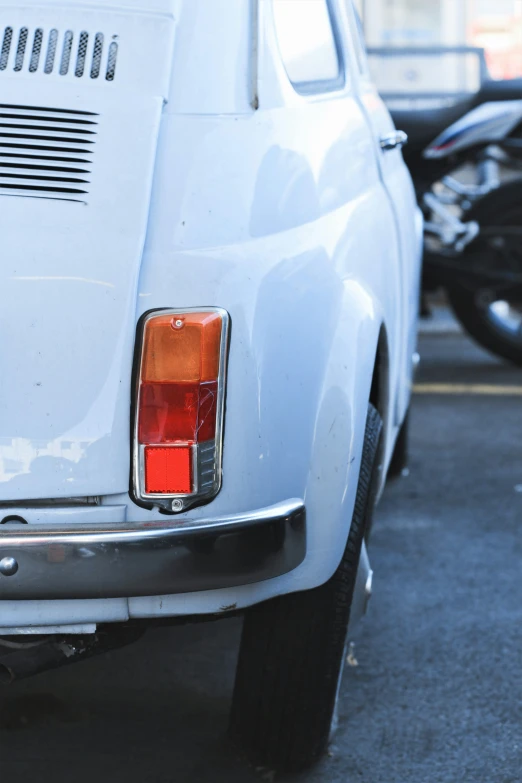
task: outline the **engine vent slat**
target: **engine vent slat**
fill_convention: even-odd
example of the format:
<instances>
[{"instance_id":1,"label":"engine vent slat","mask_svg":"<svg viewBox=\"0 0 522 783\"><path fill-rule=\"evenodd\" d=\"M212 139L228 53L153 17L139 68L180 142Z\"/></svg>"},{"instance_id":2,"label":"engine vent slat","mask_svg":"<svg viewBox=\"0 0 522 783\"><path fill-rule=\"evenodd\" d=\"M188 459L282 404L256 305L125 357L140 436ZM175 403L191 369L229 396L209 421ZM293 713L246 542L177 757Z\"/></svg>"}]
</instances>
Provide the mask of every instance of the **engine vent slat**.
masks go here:
<instances>
[{"instance_id":1,"label":"engine vent slat","mask_svg":"<svg viewBox=\"0 0 522 783\"><path fill-rule=\"evenodd\" d=\"M46 75L71 76L78 78L101 79L111 83L115 78L119 47L116 35L109 36L111 43L106 47L107 35L102 32L76 31L69 29L61 31L54 27L47 31L41 27L30 29L26 25L16 30L11 26L6 26L0 33L1 38L0 59L0 72L19 73L27 72L33 74L40 72Z\"/></svg>"},{"instance_id":2,"label":"engine vent slat","mask_svg":"<svg viewBox=\"0 0 522 783\"><path fill-rule=\"evenodd\" d=\"M41 50L43 38L43 29L38 27L35 31L32 50L31 55L29 66L29 72L33 73L37 71L40 59Z\"/></svg>"},{"instance_id":3,"label":"engine vent slat","mask_svg":"<svg viewBox=\"0 0 522 783\"><path fill-rule=\"evenodd\" d=\"M102 59L104 39L103 33L96 33L94 41L93 55L90 76L94 79L98 78L100 74Z\"/></svg>"},{"instance_id":4,"label":"engine vent slat","mask_svg":"<svg viewBox=\"0 0 522 783\"><path fill-rule=\"evenodd\" d=\"M89 181L80 178L62 177L57 177L35 174L29 174L11 173L5 174L0 171L0 177L4 179L23 179L32 180L51 181L73 183L89 184Z\"/></svg>"},{"instance_id":5,"label":"engine vent slat","mask_svg":"<svg viewBox=\"0 0 522 783\"><path fill-rule=\"evenodd\" d=\"M58 40L58 29L52 29L49 33L46 58L44 68L44 74L51 74L53 70L54 66L55 59Z\"/></svg>"},{"instance_id":6,"label":"engine vent slat","mask_svg":"<svg viewBox=\"0 0 522 783\"><path fill-rule=\"evenodd\" d=\"M84 163L88 164L92 162L86 159L74 157L73 158L60 156L19 153L15 153L0 151L0 156L3 158L10 158L38 160L66 162ZM0 145L1 146L7 146L5 145Z\"/></svg>"},{"instance_id":7,"label":"engine vent slat","mask_svg":"<svg viewBox=\"0 0 522 783\"><path fill-rule=\"evenodd\" d=\"M96 113L82 110L77 110L58 108L43 107L22 105L4 104L0 104L0 109L11 109L21 111L34 111L45 112L55 114L61 114L84 115L91 116L98 116Z\"/></svg>"},{"instance_id":8,"label":"engine vent slat","mask_svg":"<svg viewBox=\"0 0 522 783\"><path fill-rule=\"evenodd\" d=\"M19 34L18 42L15 59L14 67L14 71L18 72L22 70L25 56L25 51L29 32L27 27L22 27Z\"/></svg>"},{"instance_id":9,"label":"engine vent slat","mask_svg":"<svg viewBox=\"0 0 522 783\"><path fill-rule=\"evenodd\" d=\"M47 151L52 151L63 152L69 154L73 153L90 154L91 151L79 148L63 147L48 145L19 144L0 141L0 148L17 149L23 149Z\"/></svg>"},{"instance_id":10,"label":"engine vent slat","mask_svg":"<svg viewBox=\"0 0 522 783\"><path fill-rule=\"evenodd\" d=\"M7 67L12 41L13 35L13 27L6 27L4 33L2 47L0 54L0 70L5 70Z\"/></svg>"},{"instance_id":11,"label":"engine vent slat","mask_svg":"<svg viewBox=\"0 0 522 783\"><path fill-rule=\"evenodd\" d=\"M109 49L106 75L105 77L107 81L113 81L115 77L117 57L118 53L118 44L114 41L110 43Z\"/></svg>"},{"instance_id":12,"label":"engine vent slat","mask_svg":"<svg viewBox=\"0 0 522 783\"><path fill-rule=\"evenodd\" d=\"M5 105L1 105L0 110L0 196L21 196L85 202L92 176L93 154L97 131L91 128L99 123L97 113L71 109L55 109L47 107ZM86 115L94 119L85 119Z\"/></svg>"},{"instance_id":13,"label":"engine vent slat","mask_svg":"<svg viewBox=\"0 0 522 783\"><path fill-rule=\"evenodd\" d=\"M0 112L0 120L9 119L20 119L32 121L43 122L47 121L47 118L38 115L24 114L23 115L12 113ZM53 117L52 119L54 123L82 124L83 125L98 125L95 121L69 117Z\"/></svg>"},{"instance_id":14,"label":"engine vent slat","mask_svg":"<svg viewBox=\"0 0 522 783\"><path fill-rule=\"evenodd\" d=\"M73 37L73 32L69 30L65 33L64 37L62 53L59 71L60 75L67 75L69 68L72 49Z\"/></svg>"},{"instance_id":15,"label":"engine vent slat","mask_svg":"<svg viewBox=\"0 0 522 783\"><path fill-rule=\"evenodd\" d=\"M67 193L86 194L87 191L75 188L68 188L53 186L28 185L24 184L20 184L15 186L8 184L0 183L0 188L5 189L19 190L36 191L44 191L62 193Z\"/></svg>"},{"instance_id":16,"label":"engine vent slat","mask_svg":"<svg viewBox=\"0 0 522 783\"><path fill-rule=\"evenodd\" d=\"M89 170L71 167L52 166L14 162L0 162L0 168L19 169L25 170L48 171L70 173L90 173Z\"/></svg>"},{"instance_id":17,"label":"engine vent slat","mask_svg":"<svg viewBox=\"0 0 522 783\"><path fill-rule=\"evenodd\" d=\"M29 125L21 123L5 123L0 121L0 128L30 130L38 131L40 130L44 130L48 132L59 133L69 133L89 135L96 135L96 131L80 128L69 128L39 125ZM76 138L74 142L78 142ZM92 143L90 140L88 143Z\"/></svg>"},{"instance_id":18,"label":"engine vent slat","mask_svg":"<svg viewBox=\"0 0 522 783\"><path fill-rule=\"evenodd\" d=\"M19 139L38 140L65 143L71 143L78 144L79 141L84 144L93 144L94 141L83 139L80 140L75 138L60 137L47 135L25 134L23 133L15 134L0 132L0 138L11 139Z\"/></svg>"},{"instance_id":19,"label":"engine vent slat","mask_svg":"<svg viewBox=\"0 0 522 783\"><path fill-rule=\"evenodd\" d=\"M75 72L75 76L79 78L83 76L85 70L85 66L87 51L89 36L88 32L82 31L80 34L78 50L76 62Z\"/></svg>"}]
</instances>

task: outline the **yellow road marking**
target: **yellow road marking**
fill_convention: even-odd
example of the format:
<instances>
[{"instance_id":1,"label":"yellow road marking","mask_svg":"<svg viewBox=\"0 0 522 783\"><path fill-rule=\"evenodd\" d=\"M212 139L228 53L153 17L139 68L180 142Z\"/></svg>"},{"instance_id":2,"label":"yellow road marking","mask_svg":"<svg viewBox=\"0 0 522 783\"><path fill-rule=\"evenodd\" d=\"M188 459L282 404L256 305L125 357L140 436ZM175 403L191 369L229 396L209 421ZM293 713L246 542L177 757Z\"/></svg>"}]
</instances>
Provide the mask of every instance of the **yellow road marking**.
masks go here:
<instances>
[{"instance_id":1,"label":"yellow road marking","mask_svg":"<svg viewBox=\"0 0 522 783\"><path fill-rule=\"evenodd\" d=\"M439 383L414 384L413 390L415 394L467 395L502 396L522 396L522 386L508 385L478 384L461 384Z\"/></svg>"}]
</instances>

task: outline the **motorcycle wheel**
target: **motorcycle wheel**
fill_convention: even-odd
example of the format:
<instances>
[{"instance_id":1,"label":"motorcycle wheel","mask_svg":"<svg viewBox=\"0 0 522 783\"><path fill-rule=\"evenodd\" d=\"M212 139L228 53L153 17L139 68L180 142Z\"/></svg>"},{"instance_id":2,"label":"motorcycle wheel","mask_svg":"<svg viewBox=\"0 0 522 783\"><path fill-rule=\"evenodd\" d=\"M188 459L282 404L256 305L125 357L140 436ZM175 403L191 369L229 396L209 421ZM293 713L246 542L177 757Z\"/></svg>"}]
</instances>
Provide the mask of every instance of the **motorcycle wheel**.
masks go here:
<instances>
[{"instance_id":1,"label":"motorcycle wheel","mask_svg":"<svg viewBox=\"0 0 522 783\"><path fill-rule=\"evenodd\" d=\"M514 275L511 282L497 282L477 288L473 288L462 283L450 284L446 289L450 304L457 318L468 333L479 345L498 356L518 365L522 365L522 183L516 182L502 187L480 201L465 218L478 221L482 229L479 236L466 252L468 261L485 270L501 269Z\"/></svg>"}]
</instances>

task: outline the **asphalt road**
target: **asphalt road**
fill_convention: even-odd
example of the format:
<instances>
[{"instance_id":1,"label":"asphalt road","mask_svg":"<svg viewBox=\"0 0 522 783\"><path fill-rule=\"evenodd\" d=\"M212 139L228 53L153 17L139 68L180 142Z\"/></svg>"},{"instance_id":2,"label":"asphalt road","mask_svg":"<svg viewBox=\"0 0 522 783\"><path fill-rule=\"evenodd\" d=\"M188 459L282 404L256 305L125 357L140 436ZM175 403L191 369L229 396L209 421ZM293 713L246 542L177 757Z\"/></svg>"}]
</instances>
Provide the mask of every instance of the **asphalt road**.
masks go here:
<instances>
[{"instance_id":1,"label":"asphalt road","mask_svg":"<svg viewBox=\"0 0 522 783\"><path fill-rule=\"evenodd\" d=\"M517 783L522 780L522 597L521 581L522 539L522 398L489 395L420 394L414 399L410 475L388 487L377 514L370 555L375 572L375 590L370 612L354 634L356 666L347 667L342 693L340 728L329 757L311 773L291 779L300 783L439 783ZM44 674L0 693L0 780L89 783L249 783L273 779L270 773L249 768L229 745L225 735L240 625L237 619L157 631L131 647L70 668ZM522 384L521 372L486 356L461 336L435 334L421 338L423 362L419 383Z\"/></svg>"}]
</instances>

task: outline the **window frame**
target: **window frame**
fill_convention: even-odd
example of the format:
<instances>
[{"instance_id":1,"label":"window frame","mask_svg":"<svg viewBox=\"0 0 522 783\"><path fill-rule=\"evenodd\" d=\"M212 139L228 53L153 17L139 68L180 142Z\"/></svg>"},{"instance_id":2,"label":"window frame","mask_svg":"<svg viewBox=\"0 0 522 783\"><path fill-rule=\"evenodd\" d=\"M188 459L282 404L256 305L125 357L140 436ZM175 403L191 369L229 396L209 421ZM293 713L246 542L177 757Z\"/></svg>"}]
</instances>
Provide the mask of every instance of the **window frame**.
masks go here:
<instances>
[{"instance_id":1,"label":"window frame","mask_svg":"<svg viewBox=\"0 0 522 783\"><path fill-rule=\"evenodd\" d=\"M280 59L282 65L289 82L296 93L303 96L314 96L327 95L344 90L347 81L346 74L346 59L341 31L339 25L339 21L335 4L335 0L325 0L331 27L339 68L337 76L331 79L322 79L310 81L299 82L295 82L290 78L281 49L280 41L274 12L272 11L275 36ZM272 9L274 5L275 0L272 0Z\"/></svg>"},{"instance_id":2,"label":"window frame","mask_svg":"<svg viewBox=\"0 0 522 783\"><path fill-rule=\"evenodd\" d=\"M371 80L363 21L355 4L354 0L345 0L350 7L348 10L349 20L349 24L352 41L355 57L357 63L359 74L363 79Z\"/></svg>"}]
</instances>

